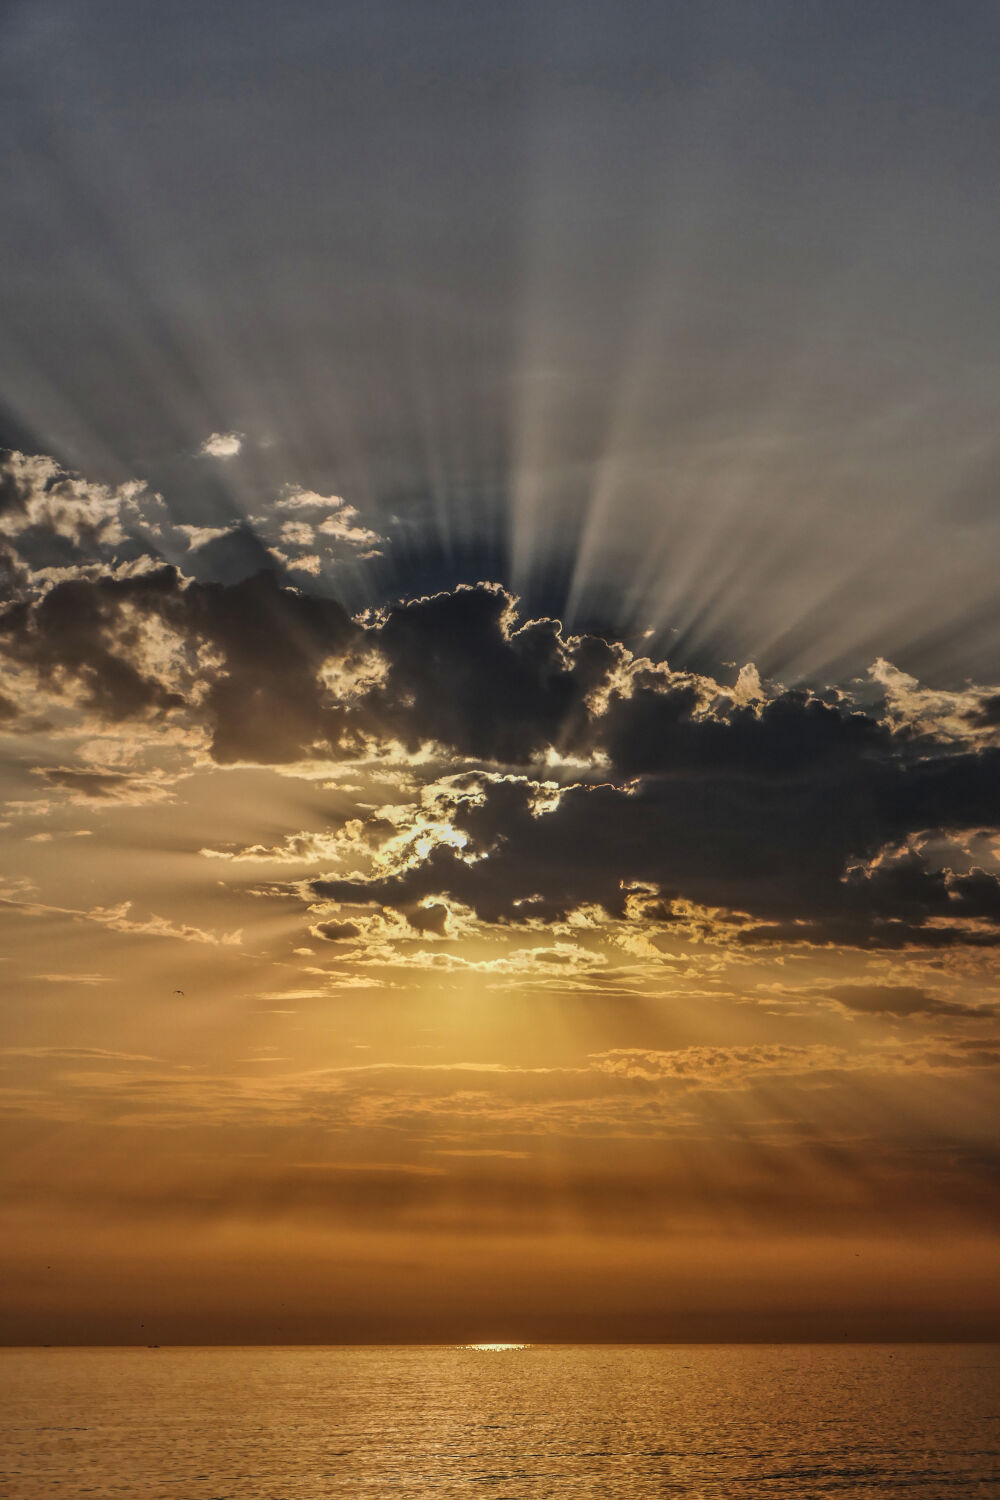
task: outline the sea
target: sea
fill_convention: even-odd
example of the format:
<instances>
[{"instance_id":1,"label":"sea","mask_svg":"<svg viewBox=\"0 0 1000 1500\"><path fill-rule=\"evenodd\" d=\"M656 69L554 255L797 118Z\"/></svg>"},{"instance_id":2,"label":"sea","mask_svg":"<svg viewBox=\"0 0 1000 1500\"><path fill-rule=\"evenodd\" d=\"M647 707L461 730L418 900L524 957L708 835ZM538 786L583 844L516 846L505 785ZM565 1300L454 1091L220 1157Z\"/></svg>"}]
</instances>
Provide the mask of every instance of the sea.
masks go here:
<instances>
[{"instance_id":1,"label":"sea","mask_svg":"<svg viewBox=\"0 0 1000 1500\"><path fill-rule=\"evenodd\" d=\"M3 1409L0 1437L0 1494L13 1500L132 1496L153 1500L319 1500L325 1497L482 1497L486 1500L687 1497L691 1500L739 1500L743 1497L893 1496L897 1500L1000 1496L1000 1345L717 1345L629 1346L481 1345L477 1346L392 1347L7 1349L0 1351Z\"/></svg>"}]
</instances>

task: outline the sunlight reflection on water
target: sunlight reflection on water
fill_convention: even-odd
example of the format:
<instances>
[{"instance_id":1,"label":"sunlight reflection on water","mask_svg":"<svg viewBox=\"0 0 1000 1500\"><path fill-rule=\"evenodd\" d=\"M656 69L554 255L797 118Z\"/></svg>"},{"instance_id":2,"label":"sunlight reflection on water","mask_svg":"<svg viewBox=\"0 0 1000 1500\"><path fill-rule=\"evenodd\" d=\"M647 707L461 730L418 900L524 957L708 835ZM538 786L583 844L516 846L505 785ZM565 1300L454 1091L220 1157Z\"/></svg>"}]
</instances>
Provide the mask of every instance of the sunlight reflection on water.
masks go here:
<instances>
[{"instance_id":1,"label":"sunlight reflection on water","mask_svg":"<svg viewBox=\"0 0 1000 1500\"><path fill-rule=\"evenodd\" d=\"M456 1346L467 1350L493 1352L519 1351L532 1346L522 1343L473 1343L471 1344Z\"/></svg>"}]
</instances>

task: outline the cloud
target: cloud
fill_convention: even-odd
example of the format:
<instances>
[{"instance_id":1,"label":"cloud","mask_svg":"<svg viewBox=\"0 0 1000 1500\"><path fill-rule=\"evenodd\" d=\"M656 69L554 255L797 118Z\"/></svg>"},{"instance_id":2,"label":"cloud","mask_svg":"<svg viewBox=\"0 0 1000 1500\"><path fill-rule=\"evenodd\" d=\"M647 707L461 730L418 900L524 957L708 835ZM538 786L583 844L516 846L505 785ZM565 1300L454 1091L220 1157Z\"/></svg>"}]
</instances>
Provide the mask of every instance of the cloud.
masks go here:
<instances>
[{"instance_id":1,"label":"cloud","mask_svg":"<svg viewBox=\"0 0 1000 1500\"><path fill-rule=\"evenodd\" d=\"M879 665L887 703L866 707L841 692L764 689L748 664L732 686L640 656L600 636L567 634L556 619L520 621L513 596L493 583L401 602L355 620L333 599L299 591L268 570L229 585L185 579L171 566L135 575L69 579L0 612L0 646L17 686L9 701L38 703L40 694L110 724L140 723L151 735L180 727L200 739L218 766L390 761L423 768L420 794L400 806L365 809L338 828L289 835L281 844L204 852L226 859L319 862L327 866L307 890L312 901L392 908L425 935L434 937L435 907L460 904L485 923L548 922L590 905L621 921L676 927L684 901L715 913L705 932L744 950L783 944L898 949L989 948L1000 944L1000 863L971 863L955 842L1000 831L1000 749L969 725L995 695L992 689L924 701L909 680ZM57 767L43 774L83 799L153 795L155 785L117 769ZM282 502L302 513L338 498L295 491Z\"/></svg>"},{"instance_id":2,"label":"cloud","mask_svg":"<svg viewBox=\"0 0 1000 1500\"><path fill-rule=\"evenodd\" d=\"M79 704L106 722L194 717L209 732L212 756L221 764L244 760L273 764L299 759L322 745L325 753L345 753L340 744L351 728L342 711L327 702L320 673L329 656L343 654L359 633L339 604L286 589L267 571L229 587L183 580L174 568L163 567L135 578L78 579L57 584L36 601L13 604L0 614L0 647L14 668L33 672L41 689Z\"/></svg>"},{"instance_id":3,"label":"cloud","mask_svg":"<svg viewBox=\"0 0 1000 1500\"><path fill-rule=\"evenodd\" d=\"M152 773L146 776L106 770L82 770L70 767L38 767L36 772L52 785L68 791L71 795L69 800L76 805L84 805L95 800L132 806L171 800L173 793L167 779L160 773Z\"/></svg>"},{"instance_id":4,"label":"cloud","mask_svg":"<svg viewBox=\"0 0 1000 1500\"><path fill-rule=\"evenodd\" d=\"M335 511L345 506L344 498L336 495L321 495L314 491L304 489L299 486L291 486L275 503L275 509L279 511Z\"/></svg>"},{"instance_id":5,"label":"cloud","mask_svg":"<svg viewBox=\"0 0 1000 1500\"><path fill-rule=\"evenodd\" d=\"M17 451L9 451L0 457L0 535L12 538L32 530L80 547L113 547L125 538L120 519L122 508L143 490L143 484L133 481L117 489L90 482L78 475L63 471L55 460L43 455L27 455Z\"/></svg>"},{"instance_id":6,"label":"cloud","mask_svg":"<svg viewBox=\"0 0 1000 1500\"><path fill-rule=\"evenodd\" d=\"M40 1046L36 1047L0 1047L0 1057L33 1058L45 1061L80 1061L95 1064L129 1062L156 1063L161 1059L145 1054L138 1054L91 1047L72 1047ZM45 979L51 976L37 976Z\"/></svg>"},{"instance_id":7,"label":"cloud","mask_svg":"<svg viewBox=\"0 0 1000 1500\"><path fill-rule=\"evenodd\" d=\"M108 977L97 973L38 973L28 977L38 981L61 984L65 983L92 986L111 982Z\"/></svg>"},{"instance_id":8,"label":"cloud","mask_svg":"<svg viewBox=\"0 0 1000 1500\"><path fill-rule=\"evenodd\" d=\"M979 727L994 728L1000 728L1000 692L996 693L985 692L977 695L978 700L971 712L971 719L973 724Z\"/></svg>"},{"instance_id":9,"label":"cloud","mask_svg":"<svg viewBox=\"0 0 1000 1500\"><path fill-rule=\"evenodd\" d=\"M274 503L277 512L308 513L309 519L284 520L280 524L279 539L284 545L312 546L318 537L327 537L337 542L368 549L376 548L384 539L376 532L361 523L358 510L338 495L323 495L293 485ZM370 550L366 555L379 555Z\"/></svg>"},{"instance_id":10,"label":"cloud","mask_svg":"<svg viewBox=\"0 0 1000 1500\"><path fill-rule=\"evenodd\" d=\"M970 685L958 692L925 688L913 677L879 657L869 670L870 677L884 689L887 716L894 726L927 735L939 742L957 741L997 743L1000 726L1000 689Z\"/></svg>"},{"instance_id":11,"label":"cloud","mask_svg":"<svg viewBox=\"0 0 1000 1500\"><path fill-rule=\"evenodd\" d=\"M385 681L371 691L365 705L382 734L396 737L412 751L431 741L458 755L517 765L532 761L553 746L575 747L585 740L589 717L587 695L604 684L617 662L616 649L595 638L586 638L571 649L563 639L558 621L544 620L518 625L513 597L497 585L482 585L399 604L375 619L369 628L372 642L386 663Z\"/></svg>"},{"instance_id":12,"label":"cloud","mask_svg":"<svg viewBox=\"0 0 1000 1500\"><path fill-rule=\"evenodd\" d=\"M236 432L213 432L202 444L198 454L203 456L226 459L236 456L240 453L243 443L243 435Z\"/></svg>"},{"instance_id":13,"label":"cloud","mask_svg":"<svg viewBox=\"0 0 1000 1500\"><path fill-rule=\"evenodd\" d=\"M57 839L88 837L92 837L92 830L86 829L71 829L67 830L58 830L39 832L28 836L25 841L29 843L50 843Z\"/></svg>"},{"instance_id":14,"label":"cloud","mask_svg":"<svg viewBox=\"0 0 1000 1500\"><path fill-rule=\"evenodd\" d=\"M758 669L753 663L747 663L741 667L732 694L734 702L741 706L748 706L760 701L766 696L761 681Z\"/></svg>"},{"instance_id":15,"label":"cloud","mask_svg":"<svg viewBox=\"0 0 1000 1500\"><path fill-rule=\"evenodd\" d=\"M315 937L331 942L340 942L357 938L361 936L362 928L355 923L350 921L326 921L315 924L310 930Z\"/></svg>"},{"instance_id":16,"label":"cloud","mask_svg":"<svg viewBox=\"0 0 1000 1500\"><path fill-rule=\"evenodd\" d=\"M846 1009L862 1014L889 1015L897 1017L922 1016L946 1016L988 1018L996 1013L994 1007L978 1007L940 998L919 987L903 985L869 984L855 983L829 987L826 993Z\"/></svg>"},{"instance_id":17,"label":"cloud","mask_svg":"<svg viewBox=\"0 0 1000 1500\"><path fill-rule=\"evenodd\" d=\"M191 924L173 922L154 913L145 918L131 917L133 902L124 901L113 907L72 908L49 904L22 896L0 895L0 910L37 918L67 918L94 924L109 930L133 935L171 939L214 946L239 946L242 942L242 931L218 932L199 928Z\"/></svg>"},{"instance_id":18,"label":"cloud","mask_svg":"<svg viewBox=\"0 0 1000 1500\"><path fill-rule=\"evenodd\" d=\"M242 931L219 933L199 928L191 924L173 922L166 918L155 915L142 919L136 919L131 916L132 902L125 901L116 906L108 908L98 907L91 908L82 914L86 919L115 931L151 937L177 939L187 942L217 946L239 946L242 941Z\"/></svg>"},{"instance_id":19,"label":"cloud","mask_svg":"<svg viewBox=\"0 0 1000 1500\"><path fill-rule=\"evenodd\" d=\"M200 549L209 543L233 534L234 526L200 526L185 524L177 524L173 530L187 539L188 550Z\"/></svg>"},{"instance_id":20,"label":"cloud","mask_svg":"<svg viewBox=\"0 0 1000 1500\"><path fill-rule=\"evenodd\" d=\"M597 1071L628 1079L652 1082L672 1080L693 1086L727 1084L744 1089L756 1075L806 1075L812 1072L874 1066L872 1059L858 1060L843 1049L821 1044L801 1045L772 1044L734 1047L696 1046L654 1051L635 1048L621 1048L590 1056L590 1063Z\"/></svg>"},{"instance_id":21,"label":"cloud","mask_svg":"<svg viewBox=\"0 0 1000 1500\"><path fill-rule=\"evenodd\" d=\"M304 831L287 835L280 845L270 846L258 844L230 849L201 848L199 852L202 857L240 863L329 864L337 860L344 847L354 842L349 832L312 832Z\"/></svg>"},{"instance_id":22,"label":"cloud","mask_svg":"<svg viewBox=\"0 0 1000 1500\"><path fill-rule=\"evenodd\" d=\"M690 723L681 725L681 746L672 752L677 771L616 783L568 785L546 802L542 783L479 773L452 805L436 833L410 844L412 853L393 868L378 860L370 876L314 879L309 887L317 899L399 906L430 896L453 896L490 923L561 919L579 907L594 903L615 918L654 916L669 931L683 899L716 910L718 930L739 945L783 942L897 948L908 946L990 946L1000 943L1000 882L994 872L938 869L918 845L897 856L885 852L908 826L965 827L998 822L998 752L908 764L876 730L858 735L870 754L850 753L852 730L832 725L831 739L848 739L847 752L826 755L795 705L785 706L784 778L752 743L752 733L766 742L776 731L737 726L732 745L712 743L726 728L714 724L704 760L682 741L693 733ZM671 745L652 742L658 756L671 758ZM636 912L634 896L648 895ZM752 744L741 753L743 732Z\"/></svg>"},{"instance_id":23,"label":"cloud","mask_svg":"<svg viewBox=\"0 0 1000 1500\"><path fill-rule=\"evenodd\" d=\"M285 544L309 547L313 543L315 534L311 525L301 521L287 521L282 524L280 534L281 541Z\"/></svg>"},{"instance_id":24,"label":"cloud","mask_svg":"<svg viewBox=\"0 0 1000 1500\"><path fill-rule=\"evenodd\" d=\"M9 596L30 599L63 582L131 577L158 570L165 562L180 566L200 581L233 583L267 569L287 583L326 576L329 581L381 554L382 536L363 522L357 509L340 498L287 487L284 495L259 514L249 516L234 507L208 475L185 477L201 502L192 516L189 498L178 521L171 505L143 480L132 479L115 486L91 481L62 467L53 457L0 449L0 577ZM224 461L240 451L240 434L215 433L199 452Z\"/></svg>"}]
</instances>

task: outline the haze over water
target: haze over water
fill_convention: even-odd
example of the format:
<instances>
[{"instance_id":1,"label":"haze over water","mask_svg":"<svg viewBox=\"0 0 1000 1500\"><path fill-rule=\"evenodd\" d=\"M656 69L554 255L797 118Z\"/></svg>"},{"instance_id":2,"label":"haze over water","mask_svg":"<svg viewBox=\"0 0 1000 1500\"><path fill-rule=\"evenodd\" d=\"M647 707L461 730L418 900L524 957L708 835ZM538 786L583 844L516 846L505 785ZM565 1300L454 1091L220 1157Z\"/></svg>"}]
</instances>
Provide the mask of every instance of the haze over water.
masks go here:
<instances>
[{"instance_id":1,"label":"haze over water","mask_svg":"<svg viewBox=\"0 0 1000 1500\"><path fill-rule=\"evenodd\" d=\"M481 1495L497 1500L542 1496L737 1500L744 1496L826 1496L967 1497L992 1494L1000 1476L1000 1345L676 1345L626 1346L88 1349L3 1351L1 1369L11 1400L0 1436L0 1494L30 1500L60 1495L195 1500L317 1500L336 1495L413 1497Z\"/></svg>"}]
</instances>

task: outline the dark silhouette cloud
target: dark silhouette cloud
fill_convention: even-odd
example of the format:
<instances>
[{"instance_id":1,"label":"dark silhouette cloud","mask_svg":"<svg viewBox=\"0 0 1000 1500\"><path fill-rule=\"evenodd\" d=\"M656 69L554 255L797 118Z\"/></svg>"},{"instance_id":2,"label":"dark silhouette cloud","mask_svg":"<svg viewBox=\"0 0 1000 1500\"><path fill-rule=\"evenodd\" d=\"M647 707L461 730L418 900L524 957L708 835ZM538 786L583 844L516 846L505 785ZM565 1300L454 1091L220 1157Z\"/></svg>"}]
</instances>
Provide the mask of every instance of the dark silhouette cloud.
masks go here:
<instances>
[{"instance_id":1,"label":"dark silhouette cloud","mask_svg":"<svg viewBox=\"0 0 1000 1500\"><path fill-rule=\"evenodd\" d=\"M51 785L62 787L86 797L99 798L113 798L134 785L133 778L124 773L108 771L82 771L65 768L45 768L42 773Z\"/></svg>"},{"instance_id":2,"label":"dark silhouette cloud","mask_svg":"<svg viewBox=\"0 0 1000 1500\"><path fill-rule=\"evenodd\" d=\"M110 722L162 716L172 710L187 710L209 730L213 758L221 764L247 760L264 764L292 761L321 744L327 754L337 753L344 727L342 715L325 705L318 672L325 660L342 653L358 631L339 604L282 587L272 573L262 572L231 586L184 581L174 568L164 567L133 577L65 580L34 602L19 602L0 615L0 641L14 663L34 669L44 686L82 692L86 706ZM149 631L157 632L162 651L150 650ZM185 692L167 682L171 671L183 681Z\"/></svg>"},{"instance_id":3,"label":"dark silhouette cloud","mask_svg":"<svg viewBox=\"0 0 1000 1500\"><path fill-rule=\"evenodd\" d=\"M563 742L578 744L586 729L585 695L604 682L614 663L612 648L591 637L576 650L567 649L558 620L543 619L516 626L510 596L497 585L479 585L398 605L388 612L372 636L387 664L387 685L369 696L368 707L384 731L395 735L411 749L426 740L439 742L460 756L515 765L528 764L549 746Z\"/></svg>"},{"instance_id":4,"label":"dark silhouette cloud","mask_svg":"<svg viewBox=\"0 0 1000 1500\"><path fill-rule=\"evenodd\" d=\"M990 1010L940 998L919 987L906 985L866 984L857 983L832 986L827 992L830 997L846 1008L857 1013L901 1017L918 1016L960 1016L980 1018L995 1013Z\"/></svg>"},{"instance_id":5,"label":"dark silhouette cloud","mask_svg":"<svg viewBox=\"0 0 1000 1500\"><path fill-rule=\"evenodd\" d=\"M393 744L423 754L451 777L451 840L431 840L423 855L367 878L317 880L317 899L393 905L417 932L443 933L444 907L417 905L428 897L452 895L488 922L554 918L590 902L620 918L641 886L667 922L680 898L723 911L741 945L789 942L877 947L992 946L1000 940L1000 881L994 871L931 856L927 838L1000 828L1000 749L971 740L936 741L926 729L896 728L842 695L784 691L742 702L740 689L641 658L599 636L569 636L555 619L519 622L511 595L487 583L401 603L358 624L332 599L302 592L266 570L232 584L185 580L174 568L161 567L133 576L68 579L0 615L0 641L8 656L47 687L81 694L86 708L109 722L183 720L201 729L217 764L376 757ZM70 771L60 783L92 796L109 795L106 773ZM396 828L375 818L366 834L377 848ZM542 790L555 764L562 784Z\"/></svg>"},{"instance_id":6,"label":"dark silhouette cloud","mask_svg":"<svg viewBox=\"0 0 1000 1500\"><path fill-rule=\"evenodd\" d=\"M734 784L715 776L699 782L660 779L626 790L609 785L569 787L554 811L539 816L529 787L515 783L490 786L482 805L459 809L454 826L470 840L461 852L445 846L404 872L374 880L318 880L311 887L317 897L338 901L369 901L396 907L433 894L452 894L489 921L554 920L587 903L597 903L613 916L624 917L631 889L642 885L659 894L660 903L681 899L757 918L756 925L739 919L732 936L741 944L785 942L872 947L994 945L1000 942L1000 925L989 911L1000 895L997 879L980 871L969 878L931 869L917 857L900 871L846 879L852 859L874 855L893 831L883 808L871 801L866 820L850 815L873 789L864 785L810 786L808 796L787 794L781 785ZM989 927L966 927L960 919L985 918ZM469 863L468 850L489 856ZM935 917L953 925L933 925Z\"/></svg>"},{"instance_id":7,"label":"dark silhouette cloud","mask_svg":"<svg viewBox=\"0 0 1000 1500\"><path fill-rule=\"evenodd\" d=\"M184 698L153 673L136 664L125 610L133 611L136 617L163 618L172 609L179 594L179 579L172 569L161 569L133 579L68 579L36 600L15 603L0 615L0 642L15 664L33 668L44 688L71 688L82 694L85 705L110 722L160 714L183 706Z\"/></svg>"},{"instance_id":8,"label":"dark silhouette cloud","mask_svg":"<svg viewBox=\"0 0 1000 1500\"><path fill-rule=\"evenodd\" d=\"M348 921L319 922L310 930L314 936L332 942L338 942L358 938L361 933L361 928L355 923Z\"/></svg>"},{"instance_id":9,"label":"dark silhouette cloud","mask_svg":"<svg viewBox=\"0 0 1000 1500\"><path fill-rule=\"evenodd\" d=\"M993 694L980 701L979 707L970 714L971 722L984 727L1000 727L1000 694Z\"/></svg>"}]
</instances>

